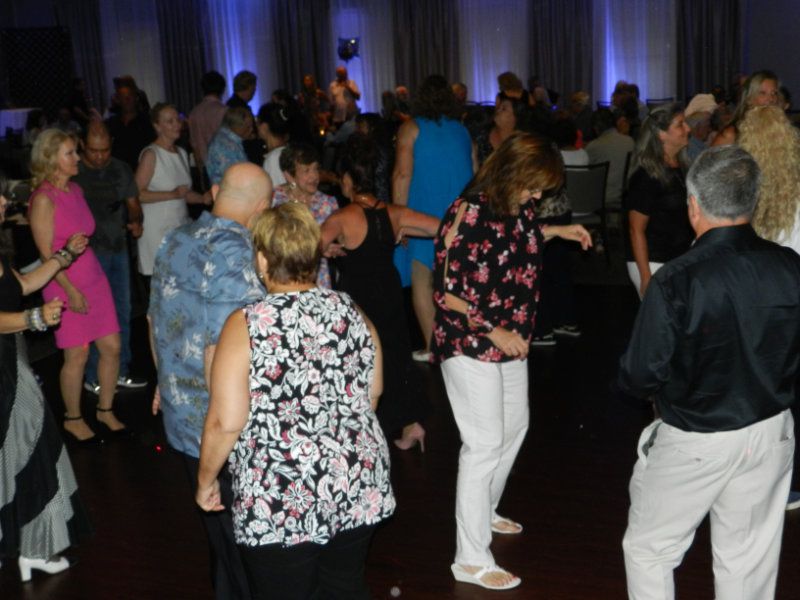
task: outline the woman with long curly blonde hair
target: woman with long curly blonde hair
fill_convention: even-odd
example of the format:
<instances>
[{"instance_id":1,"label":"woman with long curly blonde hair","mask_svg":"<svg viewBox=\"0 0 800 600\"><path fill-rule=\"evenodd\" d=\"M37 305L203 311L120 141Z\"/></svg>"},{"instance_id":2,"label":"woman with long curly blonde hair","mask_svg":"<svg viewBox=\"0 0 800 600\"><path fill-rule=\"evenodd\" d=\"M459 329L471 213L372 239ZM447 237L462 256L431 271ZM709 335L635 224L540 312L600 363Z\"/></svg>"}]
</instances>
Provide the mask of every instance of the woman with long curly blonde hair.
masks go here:
<instances>
[{"instance_id":1,"label":"woman with long curly blonde hair","mask_svg":"<svg viewBox=\"0 0 800 600\"><path fill-rule=\"evenodd\" d=\"M746 115L739 126L739 145L753 156L761 169L761 181L757 205L752 223L755 230L760 236L792 248L800 254L800 217L797 212L800 207L800 132L792 125L782 109L776 106L753 107Z\"/></svg>"}]
</instances>

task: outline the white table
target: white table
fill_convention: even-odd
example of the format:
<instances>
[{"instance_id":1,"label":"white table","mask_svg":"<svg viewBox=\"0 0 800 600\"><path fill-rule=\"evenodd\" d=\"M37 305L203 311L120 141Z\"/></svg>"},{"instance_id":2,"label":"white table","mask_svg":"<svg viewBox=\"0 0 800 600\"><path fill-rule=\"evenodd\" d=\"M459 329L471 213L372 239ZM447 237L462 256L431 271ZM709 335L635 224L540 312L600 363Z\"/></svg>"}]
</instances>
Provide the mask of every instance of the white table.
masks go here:
<instances>
[{"instance_id":1,"label":"white table","mask_svg":"<svg viewBox=\"0 0 800 600\"><path fill-rule=\"evenodd\" d=\"M15 131L19 131L24 130L27 120L28 114L32 111L38 109L35 107L30 107L28 108L20 108L0 110L0 137L5 136L7 128L10 128Z\"/></svg>"}]
</instances>

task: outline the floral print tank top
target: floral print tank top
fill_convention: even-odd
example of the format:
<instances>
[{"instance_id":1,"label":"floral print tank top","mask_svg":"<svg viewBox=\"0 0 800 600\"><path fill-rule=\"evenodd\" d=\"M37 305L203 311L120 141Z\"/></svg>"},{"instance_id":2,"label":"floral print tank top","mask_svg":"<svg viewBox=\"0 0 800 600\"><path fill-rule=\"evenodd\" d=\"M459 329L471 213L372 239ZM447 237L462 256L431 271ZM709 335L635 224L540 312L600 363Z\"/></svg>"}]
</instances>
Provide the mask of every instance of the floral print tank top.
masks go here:
<instances>
[{"instance_id":1,"label":"floral print tank top","mask_svg":"<svg viewBox=\"0 0 800 600\"><path fill-rule=\"evenodd\" d=\"M366 324L348 295L320 288L300 292L272 294L244 309L251 342L250 389L250 416L229 460L235 497L232 508L236 543L249 546L272 544L289 546L305 542L324 544L339 531L377 523L394 513L395 501L389 479L389 456L387 444L369 401L375 348Z\"/></svg>"}]
</instances>

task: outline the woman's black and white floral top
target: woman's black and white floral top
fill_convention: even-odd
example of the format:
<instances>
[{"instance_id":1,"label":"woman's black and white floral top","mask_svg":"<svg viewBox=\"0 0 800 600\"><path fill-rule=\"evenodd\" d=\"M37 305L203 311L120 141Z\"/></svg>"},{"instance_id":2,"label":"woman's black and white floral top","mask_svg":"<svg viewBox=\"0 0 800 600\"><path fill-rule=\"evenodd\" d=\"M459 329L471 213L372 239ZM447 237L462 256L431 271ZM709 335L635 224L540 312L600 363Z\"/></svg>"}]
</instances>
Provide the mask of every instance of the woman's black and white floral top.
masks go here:
<instances>
[{"instance_id":1,"label":"woman's black and white floral top","mask_svg":"<svg viewBox=\"0 0 800 600\"><path fill-rule=\"evenodd\" d=\"M539 277L544 238L531 201L521 206L517 216L500 217L494 216L484 195L456 199L445 214L434 242L435 259L433 299L436 309L431 350L436 363L460 355L487 362L502 362L518 359L505 355L485 336L490 328L502 327L517 333L527 341L531 340L539 296ZM447 292L463 299L469 306L467 315L448 309L446 301ZM445 247L444 240L455 222L459 209L466 202L467 207L449 249Z\"/></svg>"},{"instance_id":2,"label":"woman's black and white floral top","mask_svg":"<svg viewBox=\"0 0 800 600\"><path fill-rule=\"evenodd\" d=\"M389 456L386 441L370 404L369 391L372 379L375 349L366 324L348 295L315 287L302 292L269 295L244 309L251 341L250 410L248 421L230 457L234 491L233 515L236 543L249 546L276 544L289 546L304 542L326 543L339 531L377 523L394 513L395 501L389 479Z\"/></svg>"}]
</instances>

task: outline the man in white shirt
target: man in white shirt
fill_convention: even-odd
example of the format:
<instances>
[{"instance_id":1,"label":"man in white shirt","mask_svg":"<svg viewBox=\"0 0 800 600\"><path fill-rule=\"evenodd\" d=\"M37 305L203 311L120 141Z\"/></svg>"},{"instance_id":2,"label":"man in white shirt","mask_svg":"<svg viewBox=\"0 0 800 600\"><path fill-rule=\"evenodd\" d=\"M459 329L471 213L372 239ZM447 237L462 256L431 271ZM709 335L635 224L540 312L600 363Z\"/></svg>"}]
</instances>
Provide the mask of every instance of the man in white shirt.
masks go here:
<instances>
[{"instance_id":1,"label":"man in white shirt","mask_svg":"<svg viewBox=\"0 0 800 600\"><path fill-rule=\"evenodd\" d=\"M596 111L592 116L592 127L598 137L587 145L585 149L589 156L590 163L594 164L609 161L609 168L606 187L606 207L620 209L621 205L621 198L624 187L624 174L627 155L634 151L634 142L632 138L617 131L615 115L611 110L604 108Z\"/></svg>"},{"instance_id":2,"label":"man in white shirt","mask_svg":"<svg viewBox=\"0 0 800 600\"><path fill-rule=\"evenodd\" d=\"M336 79L329 84L329 96L333 105L333 124L338 127L347 120L347 111L349 103L354 103L361 98L361 94L358 87L354 81L348 79L348 73L346 67L340 65L336 70Z\"/></svg>"}]
</instances>

